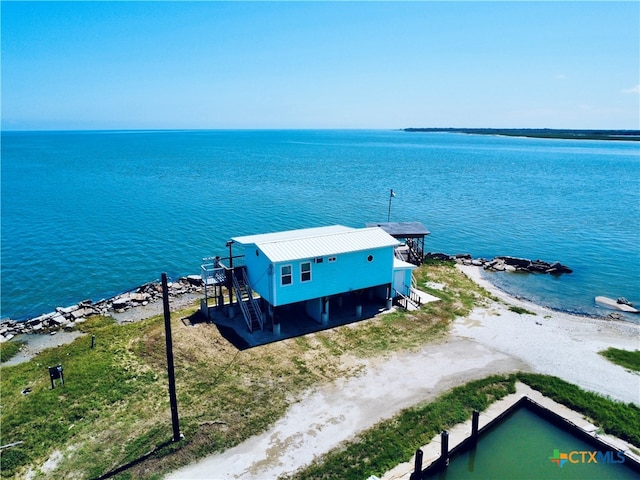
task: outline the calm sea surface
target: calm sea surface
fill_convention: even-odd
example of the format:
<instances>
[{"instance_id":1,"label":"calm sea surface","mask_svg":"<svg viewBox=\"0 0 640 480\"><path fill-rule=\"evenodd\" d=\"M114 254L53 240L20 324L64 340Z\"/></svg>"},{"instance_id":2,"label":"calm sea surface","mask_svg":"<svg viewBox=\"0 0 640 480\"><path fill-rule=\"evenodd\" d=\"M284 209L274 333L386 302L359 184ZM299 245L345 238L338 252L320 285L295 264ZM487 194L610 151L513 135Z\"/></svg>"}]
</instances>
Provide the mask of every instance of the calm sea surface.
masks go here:
<instances>
[{"instance_id":1,"label":"calm sea surface","mask_svg":"<svg viewBox=\"0 0 640 480\"><path fill-rule=\"evenodd\" d=\"M591 314L607 313L594 304L594 295L621 296L640 304L640 145L632 142L580 141L515 138L442 133L410 133L398 131L110 131L101 132L2 132L1 317L26 318L86 299L99 300L159 278L163 271L171 277L198 273L202 257L226 253L225 242L233 236L335 224L359 227L370 221L386 221L390 188L398 195L392 200L391 221L422 221L430 231L425 249L487 257L507 255L561 262L574 270L573 274L558 276L493 273L488 278L508 291L558 309Z\"/></svg>"}]
</instances>

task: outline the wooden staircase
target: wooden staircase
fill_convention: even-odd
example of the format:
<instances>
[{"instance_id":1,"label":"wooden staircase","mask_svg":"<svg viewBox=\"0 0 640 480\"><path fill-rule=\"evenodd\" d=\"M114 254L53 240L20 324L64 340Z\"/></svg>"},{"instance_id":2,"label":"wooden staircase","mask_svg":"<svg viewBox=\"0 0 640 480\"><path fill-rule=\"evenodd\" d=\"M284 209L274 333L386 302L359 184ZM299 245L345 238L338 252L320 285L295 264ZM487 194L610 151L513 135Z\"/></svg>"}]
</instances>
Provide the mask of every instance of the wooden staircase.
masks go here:
<instances>
[{"instance_id":1,"label":"wooden staircase","mask_svg":"<svg viewBox=\"0 0 640 480\"><path fill-rule=\"evenodd\" d=\"M235 269L232 276L233 280L233 285L237 302L240 307L242 313L250 333L256 330L263 330L264 326L262 313L258 301L254 297L253 292L249 284L246 273L246 269L243 268L239 269Z\"/></svg>"},{"instance_id":2,"label":"wooden staircase","mask_svg":"<svg viewBox=\"0 0 640 480\"><path fill-rule=\"evenodd\" d=\"M416 247L415 243L413 241L409 242L408 240L407 245L407 246L409 250L409 257L408 262L418 266L422 264L423 260L423 258L421 258L421 255Z\"/></svg>"}]
</instances>

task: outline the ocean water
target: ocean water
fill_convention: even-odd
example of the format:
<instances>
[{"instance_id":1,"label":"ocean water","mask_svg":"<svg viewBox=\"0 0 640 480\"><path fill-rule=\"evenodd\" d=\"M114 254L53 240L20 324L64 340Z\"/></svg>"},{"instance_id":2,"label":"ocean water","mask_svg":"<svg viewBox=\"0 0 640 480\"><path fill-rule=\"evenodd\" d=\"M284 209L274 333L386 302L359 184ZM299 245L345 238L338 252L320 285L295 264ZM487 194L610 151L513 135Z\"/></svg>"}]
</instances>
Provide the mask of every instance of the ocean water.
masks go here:
<instances>
[{"instance_id":1,"label":"ocean water","mask_svg":"<svg viewBox=\"0 0 640 480\"><path fill-rule=\"evenodd\" d=\"M560 276L495 273L487 277L505 290L556 309L597 315L608 312L593 304L595 295L622 296L640 304L640 145L633 142L554 140L439 133L411 133L399 131L230 131L200 131L2 132L1 317L26 318L86 299L99 300L159 278L163 271L171 277L198 273L202 257L228 253L224 243L233 236L336 224L361 227L367 222L387 221L390 188L396 192L391 208L390 221L422 221L430 231L425 250L488 257L507 255L562 262L575 272Z\"/></svg>"}]
</instances>

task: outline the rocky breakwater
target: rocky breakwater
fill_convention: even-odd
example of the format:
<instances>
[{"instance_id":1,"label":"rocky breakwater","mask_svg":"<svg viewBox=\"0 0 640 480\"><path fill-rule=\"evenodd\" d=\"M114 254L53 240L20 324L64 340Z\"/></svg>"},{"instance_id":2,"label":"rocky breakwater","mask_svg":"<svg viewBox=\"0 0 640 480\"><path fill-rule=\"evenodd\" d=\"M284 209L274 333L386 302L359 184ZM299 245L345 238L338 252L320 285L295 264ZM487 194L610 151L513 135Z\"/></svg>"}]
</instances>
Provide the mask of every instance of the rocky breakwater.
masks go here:
<instances>
[{"instance_id":1,"label":"rocky breakwater","mask_svg":"<svg viewBox=\"0 0 640 480\"><path fill-rule=\"evenodd\" d=\"M450 255L443 253L432 253L430 252L425 255L425 259L432 259L455 262L465 265L472 265L479 266L486 270L493 271L522 272L558 275L568 273L572 273L572 269L558 262L551 263L540 260L531 260L522 258L507 256L499 256L492 259L474 258L469 254L462 254Z\"/></svg>"},{"instance_id":2,"label":"rocky breakwater","mask_svg":"<svg viewBox=\"0 0 640 480\"><path fill-rule=\"evenodd\" d=\"M58 307L54 311L24 321L4 320L0 323L0 342L9 340L16 335L34 333L54 333L60 330L72 330L85 321L87 317L98 315L109 315L113 313L122 313L135 308L162 301L162 286L160 282L150 282L111 298L98 301L85 300L69 307ZM191 275L179 278L176 282L168 283L169 297L177 297L187 294L194 294L203 292L203 284L199 275Z\"/></svg>"}]
</instances>

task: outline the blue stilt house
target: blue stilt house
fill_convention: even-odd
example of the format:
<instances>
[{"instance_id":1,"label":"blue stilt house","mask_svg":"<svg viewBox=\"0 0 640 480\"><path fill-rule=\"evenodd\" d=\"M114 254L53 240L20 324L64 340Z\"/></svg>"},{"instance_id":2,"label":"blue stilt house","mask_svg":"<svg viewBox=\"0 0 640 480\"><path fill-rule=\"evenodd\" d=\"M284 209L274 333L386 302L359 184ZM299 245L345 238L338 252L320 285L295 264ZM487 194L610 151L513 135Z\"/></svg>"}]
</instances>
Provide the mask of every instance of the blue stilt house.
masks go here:
<instances>
[{"instance_id":1,"label":"blue stilt house","mask_svg":"<svg viewBox=\"0 0 640 480\"><path fill-rule=\"evenodd\" d=\"M344 298L380 299L389 309L395 296L408 294L411 288L412 271L416 266L397 257L394 250L402 244L381 227L354 228L338 225L235 237L227 244L230 249L230 263L236 258L236 267L230 268L220 263L207 269L203 265L203 278L208 285L225 283L235 290L236 296L249 330L264 328L265 323L273 326L274 333L279 333L279 310L290 305L304 306L305 313L320 324L327 325L331 316L330 305L341 306ZM241 251L241 255L231 256L231 248ZM356 317L360 314L356 300Z\"/></svg>"}]
</instances>

